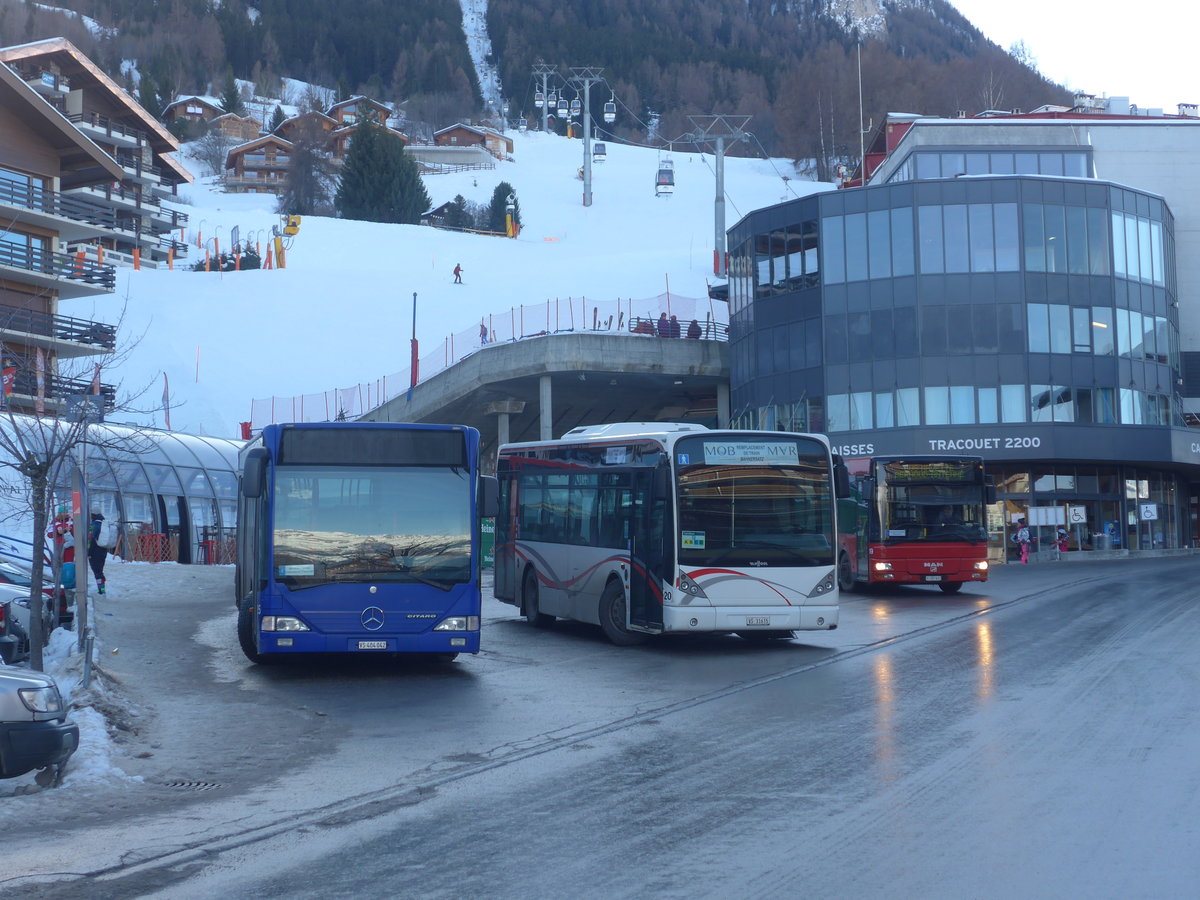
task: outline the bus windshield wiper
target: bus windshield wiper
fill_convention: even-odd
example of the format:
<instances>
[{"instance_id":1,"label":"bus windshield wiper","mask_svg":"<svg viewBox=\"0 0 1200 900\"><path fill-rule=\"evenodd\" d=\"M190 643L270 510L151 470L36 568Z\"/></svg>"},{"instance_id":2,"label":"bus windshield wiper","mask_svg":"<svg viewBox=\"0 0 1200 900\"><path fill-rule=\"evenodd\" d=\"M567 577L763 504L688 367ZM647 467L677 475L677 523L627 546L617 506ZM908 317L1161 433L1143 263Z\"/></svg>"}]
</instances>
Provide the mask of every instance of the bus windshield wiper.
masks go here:
<instances>
[{"instance_id":1,"label":"bus windshield wiper","mask_svg":"<svg viewBox=\"0 0 1200 900\"><path fill-rule=\"evenodd\" d=\"M328 581L346 581L359 580L363 577L376 576L402 576L407 579L448 592L456 582L450 580L429 578L421 575L409 568L395 567L393 568L358 569L339 573L327 573Z\"/></svg>"}]
</instances>

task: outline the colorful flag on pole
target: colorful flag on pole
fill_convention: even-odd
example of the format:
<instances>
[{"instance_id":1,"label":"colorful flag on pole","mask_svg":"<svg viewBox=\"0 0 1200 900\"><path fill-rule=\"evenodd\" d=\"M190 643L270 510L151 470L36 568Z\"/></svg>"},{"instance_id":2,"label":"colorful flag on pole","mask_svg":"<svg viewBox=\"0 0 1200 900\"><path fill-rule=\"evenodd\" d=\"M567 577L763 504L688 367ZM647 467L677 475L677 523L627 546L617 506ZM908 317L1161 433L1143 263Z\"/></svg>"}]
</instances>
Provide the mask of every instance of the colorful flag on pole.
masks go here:
<instances>
[{"instance_id":1,"label":"colorful flag on pole","mask_svg":"<svg viewBox=\"0 0 1200 900\"><path fill-rule=\"evenodd\" d=\"M169 391L167 374L164 371L164 385L162 398L165 426L168 431L171 430L169 403Z\"/></svg>"}]
</instances>

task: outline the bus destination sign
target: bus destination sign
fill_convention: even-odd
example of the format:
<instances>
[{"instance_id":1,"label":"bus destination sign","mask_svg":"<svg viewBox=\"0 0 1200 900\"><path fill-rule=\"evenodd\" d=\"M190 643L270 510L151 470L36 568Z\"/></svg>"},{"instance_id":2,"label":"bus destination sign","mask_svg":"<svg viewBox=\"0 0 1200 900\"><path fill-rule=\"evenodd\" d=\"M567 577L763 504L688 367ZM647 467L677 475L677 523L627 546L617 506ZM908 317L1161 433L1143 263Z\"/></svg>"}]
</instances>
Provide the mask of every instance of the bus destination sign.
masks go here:
<instances>
[{"instance_id":1,"label":"bus destination sign","mask_svg":"<svg viewBox=\"0 0 1200 900\"><path fill-rule=\"evenodd\" d=\"M958 463L946 461L924 462L903 461L884 463L888 483L911 482L971 482L975 480L975 465L968 463Z\"/></svg>"},{"instance_id":2,"label":"bus destination sign","mask_svg":"<svg viewBox=\"0 0 1200 900\"><path fill-rule=\"evenodd\" d=\"M794 442L782 441L703 441L704 463L708 465L730 464L737 465L799 465L799 456L797 446Z\"/></svg>"}]
</instances>

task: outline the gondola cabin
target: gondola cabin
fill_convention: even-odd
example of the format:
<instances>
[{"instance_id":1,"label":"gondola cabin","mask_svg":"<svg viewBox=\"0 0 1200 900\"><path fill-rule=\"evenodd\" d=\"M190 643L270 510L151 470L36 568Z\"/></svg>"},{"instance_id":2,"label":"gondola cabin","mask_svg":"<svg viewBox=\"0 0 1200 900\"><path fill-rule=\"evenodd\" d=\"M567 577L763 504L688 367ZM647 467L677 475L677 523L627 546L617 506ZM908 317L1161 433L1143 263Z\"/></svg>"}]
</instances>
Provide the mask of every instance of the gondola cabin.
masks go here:
<instances>
[{"instance_id":1,"label":"gondola cabin","mask_svg":"<svg viewBox=\"0 0 1200 900\"><path fill-rule=\"evenodd\" d=\"M603 121L610 124L616 121L616 107L615 100L605 101L603 105Z\"/></svg>"},{"instance_id":2,"label":"gondola cabin","mask_svg":"<svg viewBox=\"0 0 1200 900\"><path fill-rule=\"evenodd\" d=\"M541 91L536 91L534 98L535 107L539 109L544 108L545 104L545 94Z\"/></svg>"},{"instance_id":3,"label":"gondola cabin","mask_svg":"<svg viewBox=\"0 0 1200 900\"><path fill-rule=\"evenodd\" d=\"M602 142L593 143L592 152L593 163L597 163L605 161L606 157L606 145Z\"/></svg>"},{"instance_id":4,"label":"gondola cabin","mask_svg":"<svg viewBox=\"0 0 1200 900\"><path fill-rule=\"evenodd\" d=\"M673 192L675 183L673 161L669 159L664 159L660 161L655 180L655 190L656 196L670 196Z\"/></svg>"},{"instance_id":5,"label":"gondola cabin","mask_svg":"<svg viewBox=\"0 0 1200 900\"><path fill-rule=\"evenodd\" d=\"M579 118L582 112L582 106L581 101L577 98L570 101L570 114L572 118Z\"/></svg>"}]
</instances>

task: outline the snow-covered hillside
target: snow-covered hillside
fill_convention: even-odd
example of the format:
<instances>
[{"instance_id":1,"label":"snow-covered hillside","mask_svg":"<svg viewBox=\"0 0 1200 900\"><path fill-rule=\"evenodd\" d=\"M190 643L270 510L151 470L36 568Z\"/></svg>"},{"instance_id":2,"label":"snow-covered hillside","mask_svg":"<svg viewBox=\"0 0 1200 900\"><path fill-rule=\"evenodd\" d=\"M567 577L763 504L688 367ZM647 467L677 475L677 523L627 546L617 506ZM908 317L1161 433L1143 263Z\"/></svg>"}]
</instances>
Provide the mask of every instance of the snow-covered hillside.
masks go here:
<instances>
[{"instance_id":1,"label":"snow-covered hillside","mask_svg":"<svg viewBox=\"0 0 1200 900\"><path fill-rule=\"evenodd\" d=\"M656 150L608 144L607 161L594 166L593 206L581 206L582 141L531 133L514 135L514 159L493 169L426 177L426 185L435 207L457 195L486 204L502 179L515 187L525 227L517 240L449 232L428 227L387 225L323 218L305 218L282 270L218 274L173 270L119 270L118 289L112 297L64 302L63 314L120 323L119 344L133 349L119 370L105 371L104 381L121 384L121 392L145 389L138 406L150 410L144 415L121 414L118 419L162 426L163 372L169 380L173 429L236 438L255 398L288 397L345 388L408 369L414 292L417 296L417 333L422 353L442 346L445 336L478 326L481 320L553 298L632 299L635 303L664 293L705 298L712 265L714 179L711 155L673 153L677 186L671 199L655 198L653 183L660 156ZM229 195L199 183L187 189L191 261L204 256L194 245L198 237L226 248L235 225L244 239L263 241L279 220L270 195ZM828 186L798 181L786 160L726 160L727 225L756 208ZM457 263L464 268L464 285L453 285L451 271Z\"/></svg>"}]
</instances>

